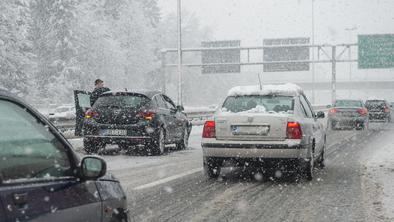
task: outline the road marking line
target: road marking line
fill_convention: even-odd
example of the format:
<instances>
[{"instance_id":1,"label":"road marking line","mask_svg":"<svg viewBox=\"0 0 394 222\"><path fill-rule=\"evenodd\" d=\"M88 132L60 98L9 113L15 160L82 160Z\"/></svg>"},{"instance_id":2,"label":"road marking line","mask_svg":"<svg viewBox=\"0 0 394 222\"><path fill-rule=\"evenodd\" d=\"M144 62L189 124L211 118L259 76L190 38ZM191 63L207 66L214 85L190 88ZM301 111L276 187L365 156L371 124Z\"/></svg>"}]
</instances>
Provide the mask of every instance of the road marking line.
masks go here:
<instances>
[{"instance_id":1,"label":"road marking line","mask_svg":"<svg viewBox=\"0 0 394 222\"><path fill-rule=\"evenodd\" d=\"M158 185L166 183L188 175L193 174L197 172L199 172L203 170L203 168L196 168L198 169L193 169L180 174L171 176L169 177L158 180L157 181L142 185L135 188L132 190L140 190L153 187Z\"/></svg>"}]
</instances>

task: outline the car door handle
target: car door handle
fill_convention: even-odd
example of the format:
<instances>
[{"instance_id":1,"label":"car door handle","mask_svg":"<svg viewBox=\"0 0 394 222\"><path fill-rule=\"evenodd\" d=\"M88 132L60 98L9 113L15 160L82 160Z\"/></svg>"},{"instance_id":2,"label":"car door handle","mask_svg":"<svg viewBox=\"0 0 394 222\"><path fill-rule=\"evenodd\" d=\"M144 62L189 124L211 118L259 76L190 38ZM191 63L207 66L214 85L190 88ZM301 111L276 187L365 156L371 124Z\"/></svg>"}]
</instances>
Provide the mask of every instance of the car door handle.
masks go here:
<instances>
[{"instance_id":1,"label":"car door handle","mask_svg":"<svg viewBox=\"0 0 394 222\"><path fill-rule=\"evenodd\" d=\"M28 193L14 193L13 196L13 200L14 204L18 206L19 207L23 207L23 205L25 205L28 201Z\"/></svg>"}]
</instances>

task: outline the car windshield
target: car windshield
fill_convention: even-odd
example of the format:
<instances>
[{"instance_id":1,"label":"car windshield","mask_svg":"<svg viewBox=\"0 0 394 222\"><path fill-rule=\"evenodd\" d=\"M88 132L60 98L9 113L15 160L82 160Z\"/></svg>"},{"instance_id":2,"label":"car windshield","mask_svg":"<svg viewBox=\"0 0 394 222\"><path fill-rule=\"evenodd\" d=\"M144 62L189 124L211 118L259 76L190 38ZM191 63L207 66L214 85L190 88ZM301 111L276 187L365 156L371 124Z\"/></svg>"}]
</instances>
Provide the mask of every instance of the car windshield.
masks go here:
<instances>
[{"instance_id":1,"label":"car windshield","mask_svg":"<svg viewBox=\"0 0 394 222\"><path fill-rule=\"evenodd\" d=\"M355 107L362 107L363 105L362 101L352 100L338 100L336 101L334 106L337 107L341 107L345 108L350 107L348 108Z\"/></svg>"},{"instance_id":2,"label":"car windshield","mask_svg":"<svg viewBox=\"0 0 394 222\"><path fill-rule=\"evenodd\" d=\"M368 107L384 107L386 106L386 102L381 100L367 100L365 104Z\"/></svg>"},{"instance_id":3,"label":"car windshield","mask_svg":"<svg viewBox=\"0 0 394 222\"><path fill-rule=\"evenodd\" d=\"M222 106L222 110L236 113L241 112L249 111L250 112L284 112L293 111L294 105L294 101L293 97L285 96L277 96L268 95L264 96L232 96L227 98Z\"/></svg>"},{"instance_id":4,"label":"car windshield","mask_svg":"<svg viewBox=\"0 0 394 222\"><path fill-rule=\"evenodd\" d=\"M146 96L140 95L112 95L108 96L103 96L99 98L98 99L95 103L93 107L95 108L106 107L130 108L134 108L136 109L140 108L145 105L150 101Z\"/></svg>"}]
</instances>

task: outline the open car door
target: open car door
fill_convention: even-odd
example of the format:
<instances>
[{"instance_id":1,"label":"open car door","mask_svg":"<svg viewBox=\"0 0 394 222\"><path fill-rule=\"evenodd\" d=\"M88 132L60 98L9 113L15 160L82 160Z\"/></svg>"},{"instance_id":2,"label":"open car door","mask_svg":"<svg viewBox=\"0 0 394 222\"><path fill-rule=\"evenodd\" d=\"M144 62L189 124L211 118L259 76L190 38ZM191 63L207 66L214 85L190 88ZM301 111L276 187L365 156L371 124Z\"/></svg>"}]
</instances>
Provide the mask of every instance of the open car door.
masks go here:
<instances>
[{"instance_id":1,"label":"open car door","mask_svg":"<svg viewBox=\"0 0 394 222\"><path fill-rule=\"evenodd\" d=\"M91 92L84 91L80 90L74 90L74 96L75 104L76 116L75 135L76 136L82 136L82 132L84 117L85 112L90 108L91 108L91 104L90 99Z\"/></svg>"}]
</instances>

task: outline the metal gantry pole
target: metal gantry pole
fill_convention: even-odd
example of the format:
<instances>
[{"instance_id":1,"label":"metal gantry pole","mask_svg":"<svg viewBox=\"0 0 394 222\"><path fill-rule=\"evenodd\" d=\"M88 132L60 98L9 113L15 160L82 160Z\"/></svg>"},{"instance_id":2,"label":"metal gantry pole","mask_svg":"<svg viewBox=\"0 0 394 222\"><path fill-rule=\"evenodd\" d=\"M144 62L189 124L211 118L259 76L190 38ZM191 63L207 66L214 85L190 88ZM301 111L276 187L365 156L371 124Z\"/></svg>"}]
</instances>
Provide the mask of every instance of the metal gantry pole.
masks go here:
<instances>
[{"instance_id":1,"label":"metal gantry pole","mask_svg":"<svg viewBox=\"0 0 394 222\"><path fill-rule=\"evenodd\" d=\"M315 100L315 65L314 63L310 64L312 65L312 99L313 103L317 102ZM314 4L315 0L311 0L312 2L312 45L316 44L315 43L315 29L314 12ZM311 47L312 55L312 60L314 60L314 49L315 48Z\"/></svg>"},{"instance_id":2,"label":"metal gantry pole","mask_svg":"<svg viewBox=\"0 0 394 222\"><path fill-rule=\"evenodd\" d=\"M332 104L334 104L336 99L336 46L334 46L336 45L332 46L332 78L331 87L332 93L331 91L332 100Z\"/></svg>"},{"instance_id":3,"label":"metal gantry pole","mask_svg":"<svg viewBox=\"0 0 394 222\"><path fill-rule=\"evenodd\" d=\"M178 45L177 49L178 57L178 105L183 105L182 102L182 39L181 20L182 22L181 13L181 0L178 0L177 5L177 13L178 21L177 25L178 33Z\"/></svg>"},{"instance_id":4,"label":"metal gantry pole","mask_svg":"<svg viewBox=\"0 0 394 222\"><path fill-rule=\"evenodd\" d=\"M162 86L161 84L161 89L163 94L166 94L166 53L167 52L163 51L161 53L161 77L160 75L161 82Z\"/></svg>"}]
</instances>

